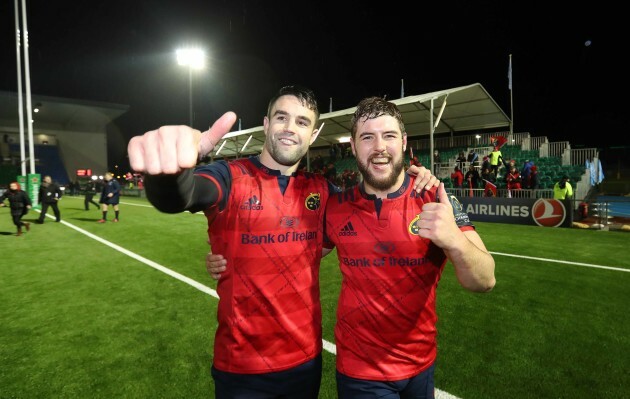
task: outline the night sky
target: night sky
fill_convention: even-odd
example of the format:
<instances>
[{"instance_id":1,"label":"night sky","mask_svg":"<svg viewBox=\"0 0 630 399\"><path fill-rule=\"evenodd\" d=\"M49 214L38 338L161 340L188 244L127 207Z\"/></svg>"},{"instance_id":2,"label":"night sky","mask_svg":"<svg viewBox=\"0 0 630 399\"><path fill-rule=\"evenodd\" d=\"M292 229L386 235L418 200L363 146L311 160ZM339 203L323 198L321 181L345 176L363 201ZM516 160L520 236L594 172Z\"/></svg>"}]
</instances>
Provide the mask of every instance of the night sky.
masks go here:
<instances>
[{"instance_id":1,"label":"night sky","mask_svg":"<svg viewBox=\"0 0 630 399\"><path fill-rule=\"evenodd\" d=\"M628 119L622 110L627 70L624 54L627 21L622 21L622 12L599 1L584 6L574 2L566 6L530 1L515 5L505 1L465 2L382 2L370 7L363 2L229 0L221 1L164 1L154 0L64 1L36 0L27 2L32 94L129 105L129 112L117 120L125 147L129 138L166 124L188 124L189 112L188 70L176 63L175 50L183 45L200 45L208 55L207 68L194 74L193 95L196 128L203 130L228 109L237 112L243 129L261 125L269 97L282 85L295 83L308 86L317 93L321 113L328 112L331 97L334 111L355 106L364 96L377 95L400 98L402 78L405 97L480 82L508 115L513 112L515 132L529 132L533 136L548 136L551 142L569 140L574 148L628 145ZM0 48L2 52L0 90L17 90L14 1L0 1ZM507 73L511 53L513 74L513 106L511 112ZM125 149L110 152L110 163L124 163Z\"/></svg>"}]
</instances>

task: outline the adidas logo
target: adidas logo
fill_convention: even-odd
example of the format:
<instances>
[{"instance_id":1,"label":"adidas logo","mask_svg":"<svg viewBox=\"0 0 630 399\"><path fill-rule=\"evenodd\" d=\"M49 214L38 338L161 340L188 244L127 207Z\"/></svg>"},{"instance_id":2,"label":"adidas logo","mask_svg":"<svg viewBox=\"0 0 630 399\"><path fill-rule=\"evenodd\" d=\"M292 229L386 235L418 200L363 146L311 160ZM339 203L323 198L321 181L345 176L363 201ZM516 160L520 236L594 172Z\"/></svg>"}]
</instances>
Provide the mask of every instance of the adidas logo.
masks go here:
<instances>
[{"instance_id":1,"label":"adidas logo","mask_svg":"<svg viewBox=\"0 0 630 399\"><path fill-rule=\"evenodd\" d=\"M240 209L245 210L261 210L263 209L263 205L261 205L260 200L254 195L243 203L240 207Z\"/></svg>"},{"instance_id":2,"label":"adidas logo","mask_svg":"<svg viewBox=\"0 0 630 399\"><path fill-rule=\"evenodd\" d=\"M354 229L351 222L348 222L341 230L338 235L339 236L356 236L358 235L356 231Z\"/></svg>"}]
</instances>

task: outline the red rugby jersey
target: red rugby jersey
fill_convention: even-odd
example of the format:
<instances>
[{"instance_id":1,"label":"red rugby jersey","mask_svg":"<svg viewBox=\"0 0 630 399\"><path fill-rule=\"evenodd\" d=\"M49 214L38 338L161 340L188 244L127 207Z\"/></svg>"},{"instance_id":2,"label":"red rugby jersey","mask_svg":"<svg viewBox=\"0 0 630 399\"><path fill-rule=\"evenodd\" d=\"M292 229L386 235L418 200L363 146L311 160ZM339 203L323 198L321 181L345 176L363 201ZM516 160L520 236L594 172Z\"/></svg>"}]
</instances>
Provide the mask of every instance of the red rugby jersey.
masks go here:
<instances>
[{"instance_id":1,"label":"red rugby jersey","mask_svg":"<svg viewBox=\"0 0 630 399\"><path fill-rule=\"evenodd\" d=\"M383 381L396 381L414 376L428 368L436 358L436 327L437 317L435 307L436 289L447 259L443 251L429 240L418 236L416 223L424 203L436 201L436 188L417 196L412 187L412 180L407 177L402 187L382 201L365 194L359 186L330 198L327 206L326 223L327 247L336 246L343 279L338 305L335 332L337 355L336 365L340 372L353 378ZM452 196L457 223L463 231L474 228L456 199Z\"/></svg>"},{"instance_id":2,"label":"red rugby jersey","mask_svg":"<svg viewBox=\"0 0 630 399\"><path fill-rule=\"evenodd\" d=\"M322 351L321 312L319 286L319 265L322 250L324 209L329 195L328 183L322 176L300 172L291 177L283 195L278 180L279 172L268 169L249 158L228 163L231 179L211 172L212 168L200 169L195 173L214 181L219 189L229 188L229 192L222 192L224 209L214 206L204 211L208 219L210 244L213 252L224 255L228 262L227 270L218 282L217 291L220 297L218 308L218 327L216 332L214 350L214 366L219 370L236 373L253 374L283 371L315 358Z\"/></svg>"}]
</instances>

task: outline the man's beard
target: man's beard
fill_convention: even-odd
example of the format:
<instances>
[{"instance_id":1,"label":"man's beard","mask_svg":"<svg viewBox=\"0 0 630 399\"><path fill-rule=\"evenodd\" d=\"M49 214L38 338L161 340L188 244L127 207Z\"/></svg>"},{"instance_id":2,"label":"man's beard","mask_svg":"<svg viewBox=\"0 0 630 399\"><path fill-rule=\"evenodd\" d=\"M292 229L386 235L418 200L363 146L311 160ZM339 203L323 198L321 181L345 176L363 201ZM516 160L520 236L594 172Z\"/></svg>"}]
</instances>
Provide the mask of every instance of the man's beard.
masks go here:
<instances>
[{"instance_id":1,"label":"man's beard","mask_svg":"<svg viewBox=\"0 0 630 399\"><path fill-rule=\"evenodd\" d=\"M308 148L304 148L300 146L295 146L295 148L288 151L281 151L279 148L279 143L274 139L267 142L266 147L270 155L274 161L281 165L290 167L296 165L303 157L307 153Z\"/></svg>"},{"instance_id":2,"label":"man's beard","mask_svg":"<svg viewBox=\"0 0 630 399\"><path fill-rule=\"evenodd\" d=\"M397 161L388 155L392 168L392 172L387 176L378 178L370 173L368 165L374 157L382 157L382 155L375 155L370 157L367 164L364 163L357 159L357 166L363 178L365 184L377 190L384 191L392 188L397 181L404 168L404 164L401 156Z\"/></svg>"}]
</instances>

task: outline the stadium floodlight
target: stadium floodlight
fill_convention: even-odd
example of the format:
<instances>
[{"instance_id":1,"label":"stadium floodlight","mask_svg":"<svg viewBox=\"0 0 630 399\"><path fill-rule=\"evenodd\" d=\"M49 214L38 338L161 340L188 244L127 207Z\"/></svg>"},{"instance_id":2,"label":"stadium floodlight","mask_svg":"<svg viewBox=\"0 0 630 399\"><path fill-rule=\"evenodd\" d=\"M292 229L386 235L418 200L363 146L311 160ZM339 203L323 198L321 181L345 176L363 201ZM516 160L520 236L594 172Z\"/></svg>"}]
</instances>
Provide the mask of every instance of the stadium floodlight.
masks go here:
<instances>
[{"instance_id":1,"label":"stadium floodlight","mask_svg":"<svg viewBox=\"0 0 630 399\"><path fill-rule=\"evenodd\" d=\"M193 90L192 88L193 84L193 69L203 69L205 66L205 53L202 49L196 48L184 48L176 50L177 61L179 65L188 67L189 77L189 122L191 127L193 127L193 98L192 94Z\"/></svg>"},{"instance_id":2,"label":"stadium floodlight","mask_svg":"<svg viewBox=\"0 0 630 399\"><path fill-rule=\"evenodd\" d=\"M176 53L178 64L183 66L187 66L192 69L203 69L205 66L205 53L202 49L194 48L186 48L182 49L177 49Z\"/></svg>"}]
</instances>

